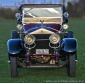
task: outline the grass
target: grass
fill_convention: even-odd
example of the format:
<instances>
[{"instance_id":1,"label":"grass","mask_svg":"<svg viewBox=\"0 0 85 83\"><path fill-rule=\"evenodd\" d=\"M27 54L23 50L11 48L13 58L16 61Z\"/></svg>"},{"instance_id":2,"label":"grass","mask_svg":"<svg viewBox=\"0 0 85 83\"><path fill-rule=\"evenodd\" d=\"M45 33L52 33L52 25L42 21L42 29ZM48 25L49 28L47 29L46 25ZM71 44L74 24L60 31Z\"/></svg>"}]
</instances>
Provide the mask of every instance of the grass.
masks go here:
<instances>
[{"instance_id":1,"label":"grass","mask_svg":"<svg viewBox=\"0 0 85 83\"><path fill-rule=\"evenodd\" d=\"M69 30L72 30L74 32L74 36L77 38L78 42L78 61L76 69L76 77L67 77L66 70L66 68L57 68L59 69L53 68L45 68L47 69L43 68L29 69L23 68L19 70L19 77L17 78L11 78L10 75L10 67L8 63L7 62L8 58L7 49L7 44L6 46L7 41L10 37L10 32L15 29L16 29L16 20L4 20L6 19L2 20L1 18L0 23L0 83L12 83L10 82L15 83L50 83L48 82L53 83L78 83L80 80L80 83L84 83L85 81L84 82L85 76L85 19L70 19L69 26Z\"/></svg>"}]
</instances>

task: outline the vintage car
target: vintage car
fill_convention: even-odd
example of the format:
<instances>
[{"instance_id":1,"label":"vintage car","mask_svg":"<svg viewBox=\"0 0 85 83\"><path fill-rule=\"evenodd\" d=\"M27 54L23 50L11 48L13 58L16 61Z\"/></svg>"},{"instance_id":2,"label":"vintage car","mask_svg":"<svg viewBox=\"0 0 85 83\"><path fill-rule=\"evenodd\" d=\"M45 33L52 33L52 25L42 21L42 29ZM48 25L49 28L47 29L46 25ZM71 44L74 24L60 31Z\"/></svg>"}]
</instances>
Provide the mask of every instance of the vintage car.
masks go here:
<instances>
[{"instance_id":1,"label":"vintage car","mask_svg":"<svg viewBox=\"0 0 85 83\"><path fill-rule=\"evenodd\" d=\"M43 68L51 67L56 68L64 66L67 68L67 72L68 76L75 76L76 67L77 53L77 39L73 37L73 33L74 32L66 30L68 29L68 17L69 15L66 10L64 5L60 4L24 4L20 6L19 10L20 12L16 14L17 20L17 24L18 22L17 29L19 30L13 30L11 33L11 40L10 38L7 42L8 53L10 66L11 68L11 77L17 77L18 75L18 68L24 68L22 67L30 68L34 68L38 67Z\"/></svg>"}]
</instances>

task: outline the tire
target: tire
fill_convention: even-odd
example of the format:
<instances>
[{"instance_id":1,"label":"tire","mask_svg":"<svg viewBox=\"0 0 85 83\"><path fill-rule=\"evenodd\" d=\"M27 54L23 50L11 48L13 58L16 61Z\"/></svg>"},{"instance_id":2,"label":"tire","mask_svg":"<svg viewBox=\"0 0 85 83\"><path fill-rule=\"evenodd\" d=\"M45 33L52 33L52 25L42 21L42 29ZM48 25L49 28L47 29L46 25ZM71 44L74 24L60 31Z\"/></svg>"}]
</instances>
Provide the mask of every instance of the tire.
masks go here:
<instances>
[{"instance_id":1,"label":"tire","mask_svg":"<svg viewBox=\"0 0 85 83\"><path fill-rule=\"evenodd\" d=\"M12 39L14 39L18 38L18 34L16 30L14 31L12 31L11 36Z\"/></svg>"},{"instance_id":2,"label":"tire","mask_svg":"<svg viewBox=\"0 0 85 83\"><path fill-rule=\"evenodd\" d=\"M73 38L73 32L72 31L68 31L67 36L67 38Z\"/></svg>"},{"instance_id":3,"label":"tire","mask_svg":"<svg viewBox=\"0 0 85 83\"><path fill-rule=\"evenodd\" d=\"M74 77L75 76L76 68L75 55L69 55L68 57L67 68L67 72L69 77Z\"/></svg>"},{"instance_id":4,"label":"tire","mask_svg":"<svg viewBox=\"0 0 85 83\"><path fill-rule=\"evenodd\" d=\"M11 77L17 77L18 76L17 65L17 58L15 57L10 57L10 61L11 73Z\"/></svg>"}]
</instances>

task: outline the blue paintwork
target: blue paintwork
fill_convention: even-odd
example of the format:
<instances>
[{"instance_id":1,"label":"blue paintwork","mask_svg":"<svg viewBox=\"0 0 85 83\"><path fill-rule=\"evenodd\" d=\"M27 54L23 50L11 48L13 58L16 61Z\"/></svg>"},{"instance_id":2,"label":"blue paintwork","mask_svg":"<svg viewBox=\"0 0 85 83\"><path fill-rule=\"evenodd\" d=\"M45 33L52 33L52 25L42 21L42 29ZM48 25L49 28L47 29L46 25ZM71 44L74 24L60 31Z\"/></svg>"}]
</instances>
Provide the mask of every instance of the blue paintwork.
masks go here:
<instances>
[{"instance_id":1,"label":"blue paintwork","mask_svg":"<svg viewBox=\"0 0 85 83\"><path fill-rule=\"evenodd\" d=\"M22 49L21 48L21 44L22 40L20 39L9 39L7 43L8 51L9 54L16 54L20 53Z\"/></svg>"},{"instance_id":2,"label":"blue paintwork","mask_svg":"<svg viewBox=\"0 0 85 83\"><path fill-rule=\"evenodd\" d=\"M64 38L62 41L61 45L62 49L66 52L75 52L77 49L77 40L74 38Z\"/></svg>"},{"instance_id":3,"label":"blue paintwork","mask_svg":"<svg viewBox=\"0 0 85 83\"><path fill-rule=\"evenodd\" d=\"M67 22L68 20L68 18L63 15L63 21L63 22ZM65 6L63 4L62 8L63 6L63 14L66 12L67 12Z\"/></svg>"},{"instance_id":4,"label":"blue paintwork","mask_svg":"<svg viewBox=\"0 0 85 83\"><path fill-rule=\"evenodd\" d=\"M24 31L26 31L30 30L30 32L33 28L37 28L33 30L35 30L40 29L42 25L41 24L41 23L37 24L28 24L24 25L23 29L24 27ZM43 23L43 28L48 29L50 26L50 30L53 30L54 29L59 31L61 29L61 25L59 24L47 24Z\"/></svg>"},{"instance_id":5,"label":"blue paintwork","mask_svg":"<svg viewBox=\"0 0 85 83\"><path fill-rule=\"evenodd\" d=\"M53 32L56 33L59 31L54 28L48 27L33 27L29 29L29 27L27 31L26 30L27 34L31 33L32 32L40 29L43 28L45 29Z\"/></svg>"}]
</instances>

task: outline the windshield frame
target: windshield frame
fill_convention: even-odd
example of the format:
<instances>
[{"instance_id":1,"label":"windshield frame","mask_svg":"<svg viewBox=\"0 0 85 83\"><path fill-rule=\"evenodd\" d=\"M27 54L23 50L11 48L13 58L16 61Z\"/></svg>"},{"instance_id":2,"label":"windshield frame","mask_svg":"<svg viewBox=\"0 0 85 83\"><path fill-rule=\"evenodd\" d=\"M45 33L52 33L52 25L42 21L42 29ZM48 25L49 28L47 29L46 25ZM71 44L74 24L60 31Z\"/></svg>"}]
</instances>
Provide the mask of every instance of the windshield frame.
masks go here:
<instances>
[{"instance_id":1,"label":"windshield frame","mask_svg":"<svg viewBox=\"0 0 85 83\"><path fill-rule=\"evenodd\" d=\"M46 4L48 5L44 4L36 4L38 5L34 4L27 4L26 6L26 3L23 7L22 14L22 19L23 17L22 21L24 24L24 19L23 21L24 17L24 8L32 8L30 9L37 8L59 8L57 7L61 8L61 14L62 12L61 17L33 17L34 19L38 18L36 19L41 18L53 18L51 19L55 18L53 19L57 18L56 19L60 18L61 19L61 23L59 24L62 24L63 16L62 5L60 4ZM38 23L40 22L36 22L34 23ZM31 19L29 16L28 20L30 18ZM49 23L51 23L50 21ZM30 10L29 9L29 11L30 11ZM26 19L27 19L27 18L26 17ZM52 23L53 23L53 22L52 21Z\"/></svg>"}]
</instances>

